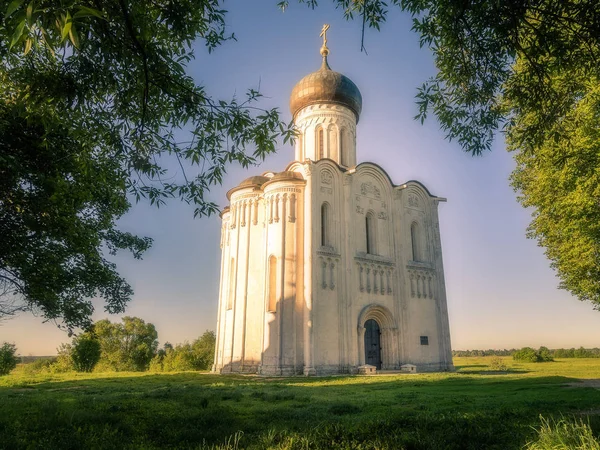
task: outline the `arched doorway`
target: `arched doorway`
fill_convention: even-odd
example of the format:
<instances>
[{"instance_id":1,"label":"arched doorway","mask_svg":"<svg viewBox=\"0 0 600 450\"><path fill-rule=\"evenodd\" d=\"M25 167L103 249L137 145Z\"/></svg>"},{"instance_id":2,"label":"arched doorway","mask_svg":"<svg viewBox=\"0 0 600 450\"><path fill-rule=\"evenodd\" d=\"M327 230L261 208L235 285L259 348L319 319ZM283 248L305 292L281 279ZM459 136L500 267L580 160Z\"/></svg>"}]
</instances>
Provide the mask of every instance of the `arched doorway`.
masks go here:
<instances>
[{"instance_id":1,"label":"arched doorway","mask_svg":"<svg viewBox=\"0 0 600 450\"><path fill-rule=\"evenodd\" d=\"M374 366L380 371L382 367L381 342L381 334L380 327L376 320L370 319L365 322L364 346L365 352L365 363Z\"/></svg>"},{"instance_id":2,"label":"arched doorway","mask_svg":"<svg viewBox=\"0 0 600 450\"><path fill-rule=\"evenodd\" d=\"M358 366L365 364L370 364L382 370L393 370L399 368L399 350L398 329L392 313L385 306L373 303L365 306L361 311L358 317L357 329L358 347Z\"/></svg>"}]
</instances>

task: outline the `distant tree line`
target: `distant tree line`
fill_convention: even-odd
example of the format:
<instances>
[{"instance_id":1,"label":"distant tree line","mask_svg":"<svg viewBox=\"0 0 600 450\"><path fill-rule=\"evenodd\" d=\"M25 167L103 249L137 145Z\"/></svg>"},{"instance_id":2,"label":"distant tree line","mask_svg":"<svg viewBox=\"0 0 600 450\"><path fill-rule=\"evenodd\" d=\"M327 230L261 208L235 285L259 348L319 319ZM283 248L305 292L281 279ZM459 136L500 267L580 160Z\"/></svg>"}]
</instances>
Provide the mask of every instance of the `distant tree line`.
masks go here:
<instances>
[{"instance_id":1,"label":"distant tree line","mask_svg":"<svg viewBox=\"0 0 600 450\"><path fill-rule=\"evenodd\" d=\"M139 371L165 372L191 370L206 370L211 367L215 346L215 333L209 330L191 343L185 342L174 346L168 343L159 349L157 332L154 325L136 317L124 317L121 323L114 323L107 320L98 321L89 331L74 337L70 343L64 343L57 349L58 355L54 358L38 358L23 365L23 371L27 373L57 373L73 371L82 372L106 372ZM17 347L13 344L5 343L0 348L0 375L5 375L15 368L20 360L16 355Z\"/></svg>"},{"instance_id":2,"label":"distant tree line","mask_svg":"<svg viewBox=\"0 0 600 450\"><path fill-rule=\"evenodd\" d=\"M589 348L587 349L583 347L566 349L562 348L556 349L548 349L545 347L540 347L536 352L555 358L600 358L600 348ZM525 347L522 349L499 349L477 350L453 350L451 355L458 357L471 357L494 356L513 356L525 349L530 349L530 347Z\"/></svg>"}]
</instances>

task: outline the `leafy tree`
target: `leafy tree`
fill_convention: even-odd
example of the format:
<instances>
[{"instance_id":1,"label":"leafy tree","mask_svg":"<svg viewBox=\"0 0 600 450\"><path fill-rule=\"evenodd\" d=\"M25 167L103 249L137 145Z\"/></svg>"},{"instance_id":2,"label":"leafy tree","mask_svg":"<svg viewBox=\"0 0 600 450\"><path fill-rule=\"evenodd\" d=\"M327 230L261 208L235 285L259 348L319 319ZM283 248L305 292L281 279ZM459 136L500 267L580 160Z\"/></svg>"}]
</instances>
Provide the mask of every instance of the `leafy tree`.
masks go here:
<instances>
[{"instance_id":1,"label":"leafy tree","mask_svg":"<svg viewBox=\"0 0 600 450\"><path fill-rule=\"evenodd\" d=\"M4 342L0 348L0 375L6 375L15 368L20 359L16 355L16 345Z\"/></svg>"},{"instance_id":2,"label":"leafy tree","mask_svg":"<svg viewBox=\"0 0 600 450\"><path fill-rule=\"evenodd\" d=\"M590 352L583 347L580 347L574 351L573 356L576 358L587 358L592 356L591 352Z\"/></svg>"},{"instance_id":3,"label":"leafy tree","mask_svg":"<svg viewBox=\"0 0 600 450\"><path fill-rule=\"evenodd\" d=\"M533 362L544 362L553 361L553 358L548 348L542 346L537 351L530 347L525 347L513 353L513 359L518 361Z\"/></svg>"},{"instance_id":4,"label":"leafy tree","mask_svg":"<svg viewBox=\"0 0 600 450\"><path fill-rule=\"evenodd\" d=\"M75 370L75 365L73 359L73 347L71 344L63 343L57 348L57 356L56 361L52 364L51 371L60 373L69 372Z\"/></svg>"},{"instance_id":5,"label":"leafy tree","mask_svg":"<svg viewBox=\"0 0 600 450\"><path fill-rule=\"evenodd\" d=\"M529 347L525 347L520 349L513 354L513 359L517 361L532 362L539 362L539 356L537 352L533 348Z\"/></svg>"},{"instance_id":6,"label":"leafy tree","mask_svg":"<svg viewBox=\"0 0 600 450\"><path fill-rule=\"evenodd\" d=\"M130 209L130 199L147 200L158 207L170 198L178 198L195 206L195 216L211 215L218 206L204 198L211 185L219 183L229 162L249 166L274 150L278 138L289 139L294 135L290 126L281 122L277 109L261 110L256 106L261 93L251 88L244 97L225 100L215 99L186 73L186 64L193 58L192 43L199 40L210 51L234 36L225 33L225 13L219 0L146 1L136 0L41 0L34 2L15 0L4 4L0 13L0 215L0 280L8 290L0 298L0 315L18 297L18 309L38 310L44 317L59 321L69 330L89 327L94 308L89 298L101 297L109 314L123 312L133 290L104 254L128 249L137 259L150 247L151 241L117 229L116 221ZM177 172L169 173L167 161L176 161Z\"/></svg>"},{"instance_id":7,"label":"leafy tree","mask_svg":"<svg viewBox=\"0 0 600 450\"><path fill-rule=\"evenodd\" d=\"M82 372L91 372L99 361L101 356L101 347L100 343L92 333L84 333L74 338L72 348L72 352L71 354L75 370Z\"/></svg>"},{"instance_id":8,"label":"leafy tree","mask_svg":"<svg viewBox=\"0 0 600 450\"><path fill-rule=\"evenodd\" d=\"M154 325L136 317L124 317L121 323L112 323L106 319L97 322L94 327L94 331L100 344L101 355L98 367L103 370L126 371L142 371L148 369L150 362L157 352L158 344L158 335Z\"/></svg>"},{"instance_id":9,"label":"leafy tree","mask_svg":"<svg viewBox=\"0 0 600 450\"><path fill-rule=\"evenodd\" d=\"M462 0L374 0L365 1L332 0L348 19L359 18L365 27L380 28L385 22L390 8L398 8L413 16L413 31L419 34L421 46L429 47L433 54L438 72L417 90L418 118L422 122L433 112L449 140L456 140L466 152L477 155L489 150L498 130L504 133L509 150L514 152L517 168L512 177L512 184L523 206L533 208L533 218L527 236L536 239L542 247L561 281L560 286L584 301L589 301L600 309L600 161L600 47L600 3L596 0L517 0L466 2ZM318 0L298 0L314 8ZM286 8L290 2L282 1L279 6Z\"/></svg>"},{"instance_id":10,"label":"leafy tree","mask_svg":"<svg viewBox=\"0 0 600 450\"><path fill-rule=\"evenodd\" d=\"M160 350L150 364L150 371L163 371L168 372L173 371L196 370L206 370L210 368L213 362L216 340L214 331L207 331L202 336L191 343L185 342L174 347L169 343L165 343L164 348Z\"/></svg>"},{"instance_id":11,"label":"leafy tree","mask_svg":"<svg viewBox=\"0 0 600 450\"><path fill-rule=\"evenodd\" d=\"M537 353L539 356L540 361L552 361L554 360L550 350L546 347L543 346L538 349Z\"/></svg>"},{"instance_id":12,"label":"leafy tree","mask_svg":"<svg viewBox=\"0 0 600 450\"><path fill-rule=\"evenodd\" d=\"M192 348L195 356L194 363L197 370L207 370L211 368L214 360L216 341L216 337L214 331L206 330L200 338L196 339L192 344Z\"/></svg>"}]
</instances>

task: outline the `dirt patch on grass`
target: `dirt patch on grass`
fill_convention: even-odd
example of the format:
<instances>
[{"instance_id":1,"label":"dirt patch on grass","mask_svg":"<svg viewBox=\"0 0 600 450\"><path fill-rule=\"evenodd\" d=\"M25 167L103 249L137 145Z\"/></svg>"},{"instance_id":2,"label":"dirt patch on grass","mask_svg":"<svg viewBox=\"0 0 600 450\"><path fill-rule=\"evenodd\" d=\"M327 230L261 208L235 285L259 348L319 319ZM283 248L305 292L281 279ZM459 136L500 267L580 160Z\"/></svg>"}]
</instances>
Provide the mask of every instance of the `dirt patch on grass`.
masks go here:
<instances>
[{"instance_id":1,"label":"dirt patch on grass","mask_svg":"<svg viewBox=\"0 0 600 450\"><path fill-rule=\"evenodd\" d=\"M567 386L572 387L589 387L597 389L600 389L600 379L580 379L576 382L568 383Z\"/></svg>"}]
</instances>

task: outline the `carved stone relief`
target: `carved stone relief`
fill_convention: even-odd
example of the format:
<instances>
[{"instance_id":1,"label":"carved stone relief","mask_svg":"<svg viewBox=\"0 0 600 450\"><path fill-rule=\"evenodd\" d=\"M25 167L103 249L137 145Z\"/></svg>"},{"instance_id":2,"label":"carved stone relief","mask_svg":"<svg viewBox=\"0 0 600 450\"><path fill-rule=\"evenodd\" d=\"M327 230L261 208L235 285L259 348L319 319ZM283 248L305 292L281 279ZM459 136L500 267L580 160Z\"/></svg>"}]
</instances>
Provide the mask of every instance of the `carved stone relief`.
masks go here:
<instances>
[{"instance_id":1,"label":"carved stone relief","mask_svg":"<svg viewBox=\"0 0 600 450\"><path fill-rule=\"evenodd\" d=\"M332 184L333 175L328 171L324 170L322 171L321 172L321 183L326 184Z\"/></svg>"},{"instance_id":2,"label":"carved stone relief","mask_svg":"<svg viewBox=\"0 0 600 450\"><path fill-rule=\"evenodd\" d=\"M409 194L408 199L408 205L412 207L419 207L419 198L414 194Z\"/></svg>"},{"instance_id":3,"label":"carved stone relief","mask_svg":"<svg viewBox=\"0 0 600 450\"><path fill-rule=\"evenodd\" d=\"M366 182L361 184L361 194L364 195L368 195L373 196L378 199L382 198L381 197L381 194L379 188L378 188L370 182Z\"/></svg>"}]
</instances>

